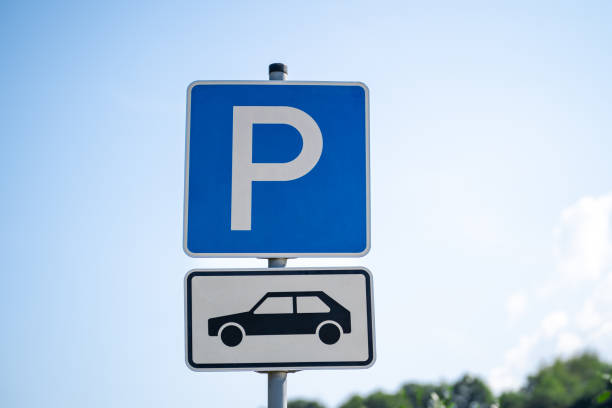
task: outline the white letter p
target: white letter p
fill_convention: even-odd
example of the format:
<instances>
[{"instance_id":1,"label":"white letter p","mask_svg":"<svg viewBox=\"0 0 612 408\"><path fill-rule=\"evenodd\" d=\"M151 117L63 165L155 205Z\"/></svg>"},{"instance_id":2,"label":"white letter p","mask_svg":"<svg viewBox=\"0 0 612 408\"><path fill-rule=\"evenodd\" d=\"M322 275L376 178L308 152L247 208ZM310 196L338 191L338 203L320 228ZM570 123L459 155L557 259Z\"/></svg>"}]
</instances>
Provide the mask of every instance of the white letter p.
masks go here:
<instances>
[{"instance_id":1,"label":"white letter p","mask_svg":"<svg viewBox=\"0 0 612 408\"><path fill-rule=\"evenodd\" d=\"M321 131L313 118L301 110L286 106L233 106L233 146L232 169L231 214L231 230L251 230L251 223L252 181L287 181L299 178L308 173L317 163L322 152L323 143ZM287 124L297 129L303 140L302 150L296 158L286 163L252 163L252 126L256 124Z\"/></svg>"}]
</instances>

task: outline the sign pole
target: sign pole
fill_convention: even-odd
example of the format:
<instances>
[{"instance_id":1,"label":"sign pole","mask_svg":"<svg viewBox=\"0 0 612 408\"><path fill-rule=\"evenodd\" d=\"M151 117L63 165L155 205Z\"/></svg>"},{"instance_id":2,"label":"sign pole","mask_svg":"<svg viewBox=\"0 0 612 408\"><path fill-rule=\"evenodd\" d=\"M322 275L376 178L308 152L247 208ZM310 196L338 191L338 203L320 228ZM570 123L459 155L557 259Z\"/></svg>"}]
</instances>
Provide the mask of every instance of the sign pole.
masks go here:
<instances>
[{"instance_id":1,"label":"sign pole","mask_svg":"<svg viewBox=\"0 0 612 408\"><path fill-rule=\"evenodd\" d=\"M278 371L276 372L268 372L268 408L287 408L287 372L283 371ZM269 80L287 80L287 65L280 63L274 63L269 65ZM287 258L268 258L268 268L282 268L286 266Z\"/></svg>"},{"instance_id":2,"label":"sign pole","mask_svg":"<svg viewBox=\"0 0 612 408\"><path fill-rule=\"evenodd\" d=\"M287 372L282 371L280 372L268 372L268 408L287 408Z\"/></svg>"}]
</instances>

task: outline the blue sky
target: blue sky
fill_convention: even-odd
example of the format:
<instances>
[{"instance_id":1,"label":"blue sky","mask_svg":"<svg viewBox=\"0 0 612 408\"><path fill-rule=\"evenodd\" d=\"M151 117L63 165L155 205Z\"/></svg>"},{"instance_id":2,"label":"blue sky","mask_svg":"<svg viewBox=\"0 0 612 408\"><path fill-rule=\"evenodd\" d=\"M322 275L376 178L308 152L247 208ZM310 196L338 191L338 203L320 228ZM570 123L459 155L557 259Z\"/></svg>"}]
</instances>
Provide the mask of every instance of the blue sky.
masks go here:
<instances>
[{"instance_id":1,"label":"blue sky","mask_svg":"<svg viewBox=\"0 0 612 408\"><path fill-rule=\"evenodd\" d=\"M185 90L193 80L232 79L266 79L268 63L280 61L289 65L289 79L364 81L371 91L372 251L363 259L303 259L290 261L290 266L367 266L374 274L378 362L369 370L303 372L289 375L289 397L316 397L334 406L353 393L396 389L404 380L452 380L467 371L484 377L497 390L515 386L543 361L589 347L612 359L612 205L612 103L611 4L607 2L442 2L431 4L408 2L105 2L4 2L0 7L0 86L0 164L2 273L0 279L1 352L0 405L13 407L202 406L265 406L266 377L255 373L192 373L184 365L183 276L193 267L264 267L264 260L191 260L182 251Z\"/></svg>"}]
</instances>

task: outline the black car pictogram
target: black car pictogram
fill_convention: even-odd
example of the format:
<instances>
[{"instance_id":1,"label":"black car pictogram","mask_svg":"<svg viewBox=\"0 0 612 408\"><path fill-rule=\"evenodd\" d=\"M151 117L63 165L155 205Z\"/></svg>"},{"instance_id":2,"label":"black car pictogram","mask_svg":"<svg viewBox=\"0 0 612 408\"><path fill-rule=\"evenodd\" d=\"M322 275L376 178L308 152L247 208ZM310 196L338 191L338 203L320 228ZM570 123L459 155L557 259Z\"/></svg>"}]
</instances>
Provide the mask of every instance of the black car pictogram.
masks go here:
<instances>
[{"instance_id":1,"label":"black car pictogram","mask_svg":"<svg viewBox=\"0 0 612 408\"><path fill-rule=\"evenodd\" d=\"M342 333L351 333L350 312L332 298L322 291L303 291L301 292L268 292L247 312L216 317L208 319L208 332L210 336L220 336L223 343L230 347L237 346L242 340L244 336L259 335L317 334L320 340L327 345L335 344L340 338Z\"/></svg>"}]
</instances>

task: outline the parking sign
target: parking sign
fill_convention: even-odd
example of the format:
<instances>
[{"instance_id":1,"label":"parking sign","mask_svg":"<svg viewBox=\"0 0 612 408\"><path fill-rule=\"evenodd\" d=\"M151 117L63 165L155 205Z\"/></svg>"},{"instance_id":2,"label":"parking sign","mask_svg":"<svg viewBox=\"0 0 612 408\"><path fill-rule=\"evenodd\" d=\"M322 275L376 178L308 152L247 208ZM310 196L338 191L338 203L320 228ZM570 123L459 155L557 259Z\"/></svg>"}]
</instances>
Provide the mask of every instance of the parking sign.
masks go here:
<instances>
[{"instance_id":1,"label":"parking sign","mask_svg":"<svg viewBox=\"0 0 612 408\"><path fill-rule=\"evenodd\" d=\"M366 268L290 268L279 270L259 269L211 270L194 270L188 273L185 280L186 308L186 362L191 369L204 371L245 370L263 371L268 370L279 371L330 368L367 368L374 364L375 358L373 295L371 274Z\"/></svg>"},{"instance_id":2,"label":"parking sign","mask_svg":"<svg viewBox=\"0 0 612 408\"><path fill-rule=\"evenodd\" d=\"M184 251L191 256L256 257L364 256L370 248L369 191L369 99L367 86L360 83L265 81L206 81L189 85L187 96L187 121L184 238Z\"/></svg>"}]
</instances>

